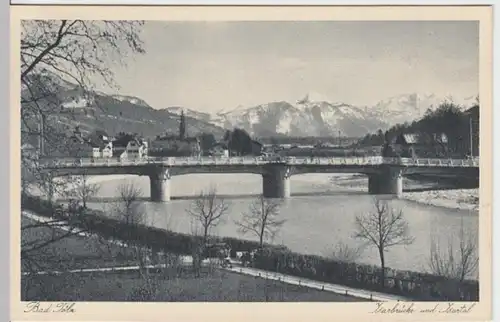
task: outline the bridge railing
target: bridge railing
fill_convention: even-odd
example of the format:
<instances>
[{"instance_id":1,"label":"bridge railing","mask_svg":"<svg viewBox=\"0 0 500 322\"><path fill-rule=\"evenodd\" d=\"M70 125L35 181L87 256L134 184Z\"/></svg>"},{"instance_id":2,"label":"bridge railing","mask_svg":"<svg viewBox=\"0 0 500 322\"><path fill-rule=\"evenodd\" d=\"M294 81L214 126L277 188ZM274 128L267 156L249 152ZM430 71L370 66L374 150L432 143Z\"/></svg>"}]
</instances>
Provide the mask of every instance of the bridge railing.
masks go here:
<instances>
[{"instance_id":1,"label":"bridge railing","mask_svg":"<svg viewBox=\"0 0 500 322\"><path fill-rule=\"evenodd\" d=\"M429 167L427 166L444 167L479 167L479 159L421 159L401 158L400 163L401 165L410 166L424 166Z\"/></svg>"},{"instance_id":2,"label":"bridge railing","mask_svg":"<svg viewBox=\"0 0 500 322\"><path fill-rule=\"evenodd\" d=\"M375 165L388 164L404 166L441 167L479 167L479 159L424 159L402 158L366 157L324 158L288 157L273 159L268 159L261 157L233 157L227 158L203 157L199 158L195 157L187 157L183 158L173 157L147 157L145 158L129 159L107 158L97 158L93 159L87 158L69 158L44 160L41 166L52 167L81 167L104 166L127 166L151 164L159 164L169 166L182 165L186 166L193 165L259 165L273 163L285 163L291 165Z\"/></svg>"},{"instance_id":3,"label":"bridge railing","mask_svg":"<svg viewBox=\"0 0 500 322\"><path fill-rule=\"evenodd\" d=\"M380 157L356 157L334 158L318 158L296 157L290 157L285 160L286 163L293 165L347 165L375 165L384 163L384 158Z\"/></svg>"}]
</instances>

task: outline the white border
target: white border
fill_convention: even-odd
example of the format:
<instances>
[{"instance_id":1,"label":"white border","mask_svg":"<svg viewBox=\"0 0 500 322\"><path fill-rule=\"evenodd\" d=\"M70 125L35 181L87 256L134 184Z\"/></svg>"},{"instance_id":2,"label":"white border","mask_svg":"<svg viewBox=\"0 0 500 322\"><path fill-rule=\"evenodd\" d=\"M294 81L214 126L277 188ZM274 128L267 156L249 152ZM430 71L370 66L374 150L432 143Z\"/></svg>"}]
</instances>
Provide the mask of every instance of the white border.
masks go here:
<instances>
[{"instance_id":1,"label":"white border","mask_svg":"<svg viewBox=\"0 0 500 322\"><path fill-rule=\"evenodd\" d=\"M248 0L237 1L233 0L185 0L183 1L167 0L100 0L12 0L9 2L13 5L18 4L45 5L127 5L219 5L309 5L382 5L386 6L393 5L491 5L496 2L492 0L486 1L477 0L475 1L467 0L451 0L447 1L425 0L416 1L392 0L382 2L374 0L352 0L348 1L320 0Z\"/></svg>"},{"instance_id":2,"label":"white border","mask_svg":"<svg viewBox=\"0 0 500 322\"><path fill-rule=\"evenodd\" d=\"M500 215L498 198L492 198L493 206L493 230L492 234L493 242L493 259L492 257L493 265L492 272L497 272L492 274L492 291L493 299L492 303L493 307L493 321L500 321L500 279L498 275L500 268L499 254L498 250L500 247ZM499 21L500 17L499 11L494 6L493 13L493 89L496 89L495 85L500 84L500 70L499 65L495 61L496 56L499 52L500 39L499 32L500 34L499 24L495 22ZM497 92L493 90L493 147L493 168L498 169L500 157L499 148L497 142L500 141L499 135L500 131L496 126L500 126L500 118L498 110L494 109L497 107ZM500 184L500 171L493 171L493 196L500 194L497 191Z\"/></svg>"},{"instance_id":3,"label":"white border","mask_svg":"<svg viewBox=\"0 0 500 322\"><path fill-rule=\"evenodd\" d=\"M195 5L231 4L238 5L319 5L494 5L496 1L457 1L431 1L427 0L415 1L388 1L382 2L378 1L358 0L345 1L319 0L310 1L302 0L281 0L232 1L188 0L182 1L156 0L124 0L120 1L114 0L60 0L56 1L42 0L11 0L9 4L60 5L89 4L94 5L102 4L115 5ZM493 200L493 254L497 256L493 256L493 267L492 272L500 272L500 263L498 258L498 252L500 237L496 232L500 233L500 215L498 201ZM500 295L500 278L497 274L493 274L493 320L500 321ZM8 0L3 0L0 9L1 14L0 25L3 35L8 35L9 24L8 19ZM494 53L499 52L497 45L500 44L500 30L495 22L500 19L500 15L495 7L493 11L494 41ZM2 77L3 94L3 106L8 106L9 100L9 87L4 85L8 85L7 77ZM500 69L494 62L493 69L493 88L499 79ZM493 190L500 184L500 170L493 172ZM500 130L493 126L493 147L497 146L496 139L500 141L499 134ZM2 63L7 61L9 54L8 46L2 46ZM4 245L8 245L9 237L9 224L4 221L3 228L7 231L2 234L7 241ZM493 152L493 165L496 171L495 161L500 160L498 146ZM493 111L494 124L500 126L499 117L500 112ZM9 142L9 131L7 126L3 128L7 135L2 136L7 146ZM1 288L8 295L2 298L8 300L10 293L7 286ZM9 120L4 113L8 113L8 109L3 109L2 120ZM8 76L8 69L0 68L1 74ZM4 203L4 216L10 212ZM2 192L8 192L9 186L5 179L6 189ZM4 261L5 265L8 273L8 261ZM496 101L494 96L493 100L494 108ZM7 67L9 63L1 65ZM8 278L8 274L2 274ZM3 255L9 255L2 252Z\"/></svg>"}]
</instances>

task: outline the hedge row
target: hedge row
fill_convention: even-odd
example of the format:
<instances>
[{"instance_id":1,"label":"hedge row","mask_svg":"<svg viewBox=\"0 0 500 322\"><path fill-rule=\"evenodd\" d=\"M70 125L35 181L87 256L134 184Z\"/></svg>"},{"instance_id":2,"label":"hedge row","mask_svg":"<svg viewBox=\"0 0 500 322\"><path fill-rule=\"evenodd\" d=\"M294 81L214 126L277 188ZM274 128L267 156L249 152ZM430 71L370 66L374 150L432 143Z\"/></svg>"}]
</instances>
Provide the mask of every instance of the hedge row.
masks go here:
<instances>
[{"instance_id":1,"label":"hedge row","mask_svg":"<svg viewBox=\"0 0 500 322\"><path fill-rule=\"evenodd\" d=\"M143 225L130 225L120 220L106 216L103 212L96 210L84 210L84 215L80 216L69 216L67 211L62 205L54 204L46 200L31 196L23 195L22 200L23 209L31 210L39 215L47 217L52 217L68 221L73 226L109 239L114 239L132 242L135 244L146 246L154 251L164 251L177 254L191 254L193 245L201 243L201 236L195 236L187 234L170 231L160 228ZM228 237L222 237L216 241L226 243L231 247L231 257L236 257L236 251L250 251L259 248L259 244L255 241L245 240ZM276 246L266 245L266 248L277 249L288 249Z\"/></svg>"},{"instance_id":2,"label":"hedge row","mask_svg":"<svg viewBox=\"0 0 500 322\"><path fill-rule=\"evenodd\" d=\"M254 266L261 269L335 284L404 296L412 299L426 301L436 301L440 300L451 301L477 301L479 297L479 286L477 281L461 281L448 279L440 276L417 272L386 269L384 288L381 282L381 268L375 266L340 262L323 257L311 255L305 255L291 252L275 251L271 249L265 249L255 255Z\"/></svg>"},{"instance_id":3,"label":"hedge row","mask_svg":"<svg viewBox=\"0 0 500 322\"><path fill-rule=\"evenodd\" d=\"M440 276L410 271L398 271L387 268L384 287L380 281L381 268L374 266L351 263L345 263L322 257L295 253L284 247L266 245L265 249L255 255L252 265L256 268L302 277L325 282L389 293L405 296L418 300L475 301L479 300L479 285L477 281L461 281L448 279ZM141 225L132 227L119 220L107 217L100 211L86 211L84 216L77 216L73 218L65 213L60 205L55 205L35 197L23 196L22 200L24 209L29 209L43 216L52 217L56 216L69 221L74 225L107 238L131 241L148 247L155 251L164 251L179 254L191 254L193 245L201 241L199 237ZM230 245L232 253L231 257L235 257L237 251L250 251L258 248L258 242L225 237L220 240Z\"/></svg>"}]
</instances>

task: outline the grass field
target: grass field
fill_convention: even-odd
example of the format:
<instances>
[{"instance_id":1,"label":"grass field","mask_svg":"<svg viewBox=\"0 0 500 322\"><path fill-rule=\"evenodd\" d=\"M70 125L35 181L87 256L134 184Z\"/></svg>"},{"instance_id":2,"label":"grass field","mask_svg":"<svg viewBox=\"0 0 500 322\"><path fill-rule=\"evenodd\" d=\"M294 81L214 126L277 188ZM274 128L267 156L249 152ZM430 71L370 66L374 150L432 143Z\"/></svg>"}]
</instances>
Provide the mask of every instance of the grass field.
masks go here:
<instances>
[{"instance_id":1,"label":"grass field","mask_svg":"<svg viewBox=\"0 0 500 322\"><path fill-rule=\"evenodd\" d=\"M73 235L51 243L34 251L21 256L21 267L23 271L28 271L31 269L36 269L36 271L53 270L69 270L78 268L96 268L123 265L134 265L139 262L129 253L125 252L123 248L96 237L82 237L77 235ZM54 240L67 234L68 233L57 228L52 228L46 225L41 226L35 221L22 216L21 221L21 250L31 249L45 243L50 240ZM36 262L36 267L31 267L29 262Z\"/></svg>"},{"instance_id":2,"label":"grass field","mask_svg":"<svg viewBox=\"0 0 500 322\"><path fill-rule=\"evenodd\" d=\"M58 275L23 276L21 280L21 297L23 301L218 301L312 301L337 302L364 301L356 298L285 283L225 271L217 268L203 267L199 276L195 276L191 268L178 266L167 269L150 270L146 277L138 271L74 273L65 273ZM67 270L83 268L98 268L114 266L123 266L137 264L136 260L123 255L122 248L97 238L71 236L51 243L36 251L23 259L25 272L28 266L27 262L36 261L36 270ZM22 245L33 244L37 245L63 234L60 230L47 227L35 227L22 230ZM37 223L23 217L21 226L26 227ZM31 264L31 271L35 270Z\"/></svg>"},{"instance_id":3,"label":"grass field","mask_svg":"<svg viewBox=\"0 0 500 322\"><path fill-rule=\"evenodd\" d=\"M153 286L148 288L145 281L138 272L106 273L91 273L66 274L59 276L38 276L36 282L37 288L33 289L34 281L29 281L26 277L22 282L22 299L28 301L172 301L176 302L189 301L203 302L208 301L220 302L251 301L293 301L342 302L363 301L355 298L295 285L232 273L221 270L216 270L210 273L202 273L200 277L195 277L189 273L185 273L180 277L169 277L160 272L149 273Z\"/></svg>"}]
</instances>

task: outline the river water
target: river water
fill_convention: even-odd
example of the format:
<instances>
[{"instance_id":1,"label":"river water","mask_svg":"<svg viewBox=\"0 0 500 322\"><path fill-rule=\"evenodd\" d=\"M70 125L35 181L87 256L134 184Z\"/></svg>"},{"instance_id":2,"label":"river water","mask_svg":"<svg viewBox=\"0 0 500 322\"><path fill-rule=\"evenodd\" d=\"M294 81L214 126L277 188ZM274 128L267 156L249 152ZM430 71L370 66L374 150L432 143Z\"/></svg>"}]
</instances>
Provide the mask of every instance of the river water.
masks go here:
<instances>
[{"instance_id":1,"label":"river water","mask_svg":"<svg viewBox=\"0 0 500 322\"><path fill-rule=\"evenodd\" d=\"M373 210L373 197L362 191L353 191L332 184L336 179L329 174L308 174L291 177L292 197L284 201L280 209L280 215L286 222L272 243L282 244L297 252L329 256L337 243L342 242L355 247L363 243L353 238L355 217ZM147 224L180 232L189 233L193 232L193 221L186 211L200 191L215 185L219 194L228 196L229 212L224 221L212 231L212 235L227 236L251 239L256 237L249 235L240 235L234 222L239 219L262 189L262 179L260 175L246 174L192 174L173 177L171 184L172 201L164 203L144 202ZM457 235L462 221L465 229L478 233L478 212L430 206L400 199L389 201L390 206L397 210L402 210L410 228L410 233L415 239L412 245L404 246L394 246L387 251L386 260L387 267L420 271L426 271L432 240L436 240L444 247L450 240L456 247L458 243ZM116 197L118 188L124 181L131 182L140 188L144 197L149 197L149 177L126 176L121 178L101 182L99 197L103 198L92 203L91 207L110 211L112 203L107 199ZM358 262L379 265L378 252L373 248L367 247Z\"/></svg>"}]
</instances>

